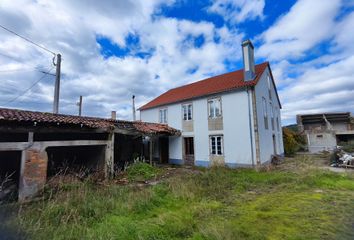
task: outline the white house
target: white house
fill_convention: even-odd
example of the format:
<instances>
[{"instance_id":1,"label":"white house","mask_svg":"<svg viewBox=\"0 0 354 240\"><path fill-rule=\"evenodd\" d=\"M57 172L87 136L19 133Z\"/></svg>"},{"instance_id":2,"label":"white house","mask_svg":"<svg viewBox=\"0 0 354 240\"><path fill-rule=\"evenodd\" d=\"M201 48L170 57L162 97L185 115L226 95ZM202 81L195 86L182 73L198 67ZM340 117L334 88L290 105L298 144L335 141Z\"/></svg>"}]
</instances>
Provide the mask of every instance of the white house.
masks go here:
<instances>
[{"instance_id":1,"label":"white house","mask_svg":"<svg viewBox=\"0 0 354 240\"><path fill-rule=\"evenodd\" d=\"M216 164L224 164L230 167L259 165L269 162L273 155L282 155L284 151L282 138L280 110L281 106L277 91L268 61L255 66L254 59L254 47L248 39L242 43L244 69L220 75L169 90L151 101L140 108L140 120L147 122L156 122L166 124L181 131L181 136L168 137L168 153L164 150L164 155L168 154L168 161L174 164L185 164L201 166L210 166ZM161 153L162 144L155 144L155 154Z\"/></svg>"}]
</instances>

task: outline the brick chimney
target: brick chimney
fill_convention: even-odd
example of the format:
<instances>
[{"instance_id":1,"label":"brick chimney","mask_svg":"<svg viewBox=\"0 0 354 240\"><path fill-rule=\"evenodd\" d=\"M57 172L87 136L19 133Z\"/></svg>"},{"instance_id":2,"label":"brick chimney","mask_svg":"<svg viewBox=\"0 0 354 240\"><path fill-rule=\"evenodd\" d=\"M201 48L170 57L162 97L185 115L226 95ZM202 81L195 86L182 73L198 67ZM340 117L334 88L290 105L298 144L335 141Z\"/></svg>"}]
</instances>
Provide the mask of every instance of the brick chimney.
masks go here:
<instances>
[{"instance_id":1,"label":"brick chimney","mask_svg":"<svg viewBox=\"0 0 354 240\"><path fill-rule=\"evenodd\" d=\"M111 111L111 119L116 120L116 111Z\"/></svg>"}]
</instances>

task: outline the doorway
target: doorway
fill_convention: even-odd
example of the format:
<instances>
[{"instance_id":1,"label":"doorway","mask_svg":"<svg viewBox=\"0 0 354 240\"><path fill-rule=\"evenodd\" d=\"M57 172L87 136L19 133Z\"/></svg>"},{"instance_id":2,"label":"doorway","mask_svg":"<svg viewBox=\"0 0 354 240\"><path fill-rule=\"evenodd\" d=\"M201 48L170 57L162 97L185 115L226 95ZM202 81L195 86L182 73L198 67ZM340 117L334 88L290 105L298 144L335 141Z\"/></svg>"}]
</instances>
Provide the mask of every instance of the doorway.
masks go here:
<instances>
[{"instance_id":1,"label":"doorway","mask_svg":"<svg viewBox=\"0 0 354 240\"><path fill-rule=\"evenodd\" d=\"M0 151L0 204L13 201L16 201L18 197L19 183L21 168L21 155L22 155L21 151Z\"/></svg>"},{"instance_id":2,"label":"doorway","mask_svg":"<svg viewBox=\"0 0 354 240\"><path fill-rule=\"evenodd\" d=\"M159 139L160 155L160 162L166 164L169 162L169 141L168 137L160 137Z\"/></svg>"},{"instance_id":3,"label":"doorway","mask_svg":"<svg viewBox=\"0 0 354 240\"><path fill-rule=\"evenodd\" d=\"M192 137L184 137L183 140L183 145L184 149L183 153L184 157L184 161L185 165L194 165L194 160L195 162L194 155L194 138Z\"/></svg>"},{"instance_id":4,"label":"doorway","mask_svg":"<svg viewBox=\"0 0 354 240\"><path fill-rule=\"evenodd\" d=\"M277 151L276 140L274 133L272 136L273 142L273 151L274 155L277 155Z\"/></svg>"}]
</instances>

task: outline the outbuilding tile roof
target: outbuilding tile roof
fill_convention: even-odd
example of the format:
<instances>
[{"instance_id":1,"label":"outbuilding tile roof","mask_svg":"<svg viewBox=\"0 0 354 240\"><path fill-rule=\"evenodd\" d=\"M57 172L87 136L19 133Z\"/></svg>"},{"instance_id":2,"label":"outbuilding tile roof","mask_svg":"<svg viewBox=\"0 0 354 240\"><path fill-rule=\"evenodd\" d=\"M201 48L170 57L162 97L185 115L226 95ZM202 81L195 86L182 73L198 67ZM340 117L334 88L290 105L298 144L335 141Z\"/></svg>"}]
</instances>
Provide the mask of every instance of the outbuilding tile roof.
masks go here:
<instances>
[{"instance_id":1,"label":"outbuilding tile roof","mask_svg":"<svg viewBox=\"0 0 354 240\"><path fill-rule=\"evenodd\" d=\"M169 126L165 124L154 123L150 123L138 121L133 123L137 131L147 134L161 134L176 135L180 135L180 131Z\"/></svg>"},{"instance_id":2,"label":"outbuilding tile roof","mask_svg":"<svg viewBox=\"0 0 354 240\"><path fill-rule=\"evenodd\" d=\"M33 123L35 122L39 124L41 123L54 124L58 125L62 124L69 125L79 125L83 127L92 128L97 128L108 129L114 126L113 121L106 119L89 117L71 116L73 115L54 114L45 112L29 111L16 109L12 109L0 108L0 122L7 121L22 123Z\"/></svg>"},{"instance_id":3,"label":"outbuilding tile roof","mask_svg":"<svg viewBox=\"0 0 354 240\"><path fill-rule=\"evenodd\" d=\"M119 120L101 118L89 117L84 117L69 115L48 113L44 112L31 111L15 109L0 108L0 125L7 123L12 123L26 126L29 124L39 126L53 126L65 128L66 127L75 127L95 129L101 129L106 131L110 131L115 129L119 129L130 130L133 132L139 132L145 134L161 134L174 135L179 134L179 131L175 129L163 124L153 123L149 123L137 121L136 122Z\"/></svg>"},{"instance_id":4,"label":"outbuilding tile roof","mask_svg":"<svg viewBox=\"0 0 354 240\"><path fill-rule=\"evenodd\" d=\"M259 80L261 75L269 65L268 61L255 66L256 76L254 80L250 81L244 81L243 69L228 73L216 76L203 80L196 82L172 89L164 93L151 101L140 108L140 110L143 110L177 102L183 101L203 96L224 92L244 87L251 86L255 86Z\"/></svg>"}]
</instances>

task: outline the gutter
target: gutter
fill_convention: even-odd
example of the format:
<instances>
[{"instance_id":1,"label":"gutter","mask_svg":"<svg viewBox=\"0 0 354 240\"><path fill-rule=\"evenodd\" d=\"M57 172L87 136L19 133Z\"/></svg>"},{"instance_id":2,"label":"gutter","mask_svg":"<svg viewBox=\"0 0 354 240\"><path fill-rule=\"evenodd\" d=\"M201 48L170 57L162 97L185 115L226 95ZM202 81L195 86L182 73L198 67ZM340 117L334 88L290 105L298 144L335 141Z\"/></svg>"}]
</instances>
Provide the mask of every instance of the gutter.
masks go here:
<instances>
[{"instance_id":1,"label":"gutter","mask_svg":"<svg viewBox=\"0 0 354 240\"><path fill-rule=\"evenodd\" d=\"M253 168L255 166L254 159L254 151L253 140L253 136L252 131L253 133L252 120L252 112L251 108L250 93L250 89L248 86L246 90L247 91L248 103L249 122L250 141L251 145L251 154L252 164Z\"/></svg>"}]
</instances>

